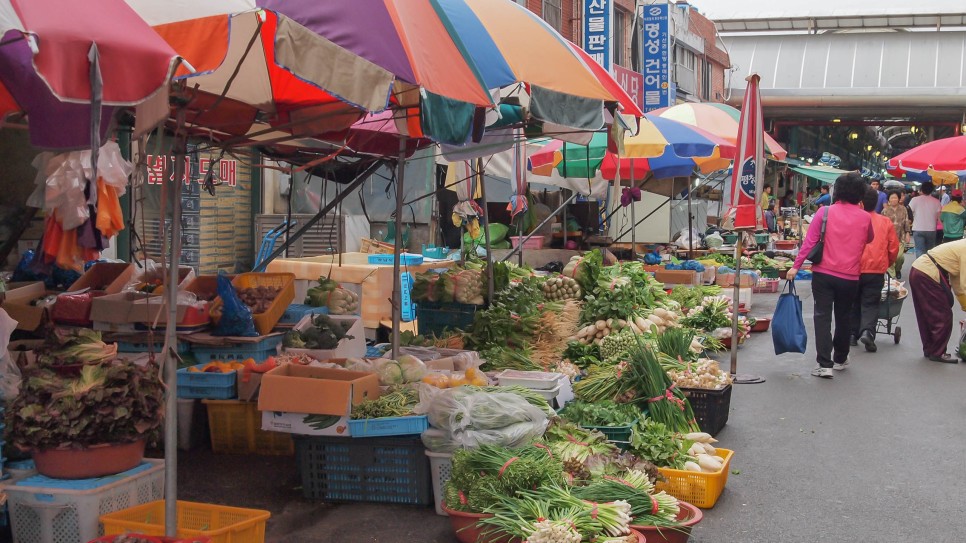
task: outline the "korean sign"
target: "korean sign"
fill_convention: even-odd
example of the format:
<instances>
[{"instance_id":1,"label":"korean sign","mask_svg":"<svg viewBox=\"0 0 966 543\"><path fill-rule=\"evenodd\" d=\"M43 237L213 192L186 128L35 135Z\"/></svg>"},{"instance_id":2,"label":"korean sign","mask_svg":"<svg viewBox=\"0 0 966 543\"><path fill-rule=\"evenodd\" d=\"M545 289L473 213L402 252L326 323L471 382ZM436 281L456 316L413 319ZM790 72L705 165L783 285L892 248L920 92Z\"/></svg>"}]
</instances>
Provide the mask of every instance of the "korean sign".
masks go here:
<instances>
[{"instance_id":1,"label":"korean sign","mask_svg":"<svg viewBox=\"0 0 966 543\"><path fill-rule=\"evenodd\" d=\"M613 31L612 27L613 17L613 0L585 0L583 18L583 49L596 61L608 71L612 69L613 49Z\"/></svg>"},{"instance_id":2,"label":"korean sign","mask_svg":"<svg viewBox=\"0 0 966 543\"><path fill-rule=\"evenodd\" d=\"M664 3L659 4L647 5L642 7L643 12L642 17L643 25L642 30L644 90L644 112L670 106L670 86L669 67L670 63L669 42L669 6Z\"/></svg>"},{"instance_id":3,"label":"korean sign","mask_svg":"<svg viewBox=\"0 0 966 543\"><path fill-rule=\"evenodd\" d=\"M148 175L148 185L162 184L166 167L168 170L169 180L174 174L174 157L147 155ZM196 167L192 169L193 161L191 156L186 156L184 173L181 180L188 186L191 180L202 184L209 169L214 161L210 158L204 157L196 160ZM235 187L237 183L237 161L233 159L223 159L214 163L213 172L215 181L220 181L230 187Z\"/></svg>"},{"instance_id":4,"label":"korean sign","mask_svg":"<svg viewBox=\"0 0 966 543\"><path fill-rule=\"evenodd\" d=\"M643 109L643 75L623 67L615 64L613 67L614 78L618 83L628 94L634 101L634 103Z\"/></svg>"}]
</instances>

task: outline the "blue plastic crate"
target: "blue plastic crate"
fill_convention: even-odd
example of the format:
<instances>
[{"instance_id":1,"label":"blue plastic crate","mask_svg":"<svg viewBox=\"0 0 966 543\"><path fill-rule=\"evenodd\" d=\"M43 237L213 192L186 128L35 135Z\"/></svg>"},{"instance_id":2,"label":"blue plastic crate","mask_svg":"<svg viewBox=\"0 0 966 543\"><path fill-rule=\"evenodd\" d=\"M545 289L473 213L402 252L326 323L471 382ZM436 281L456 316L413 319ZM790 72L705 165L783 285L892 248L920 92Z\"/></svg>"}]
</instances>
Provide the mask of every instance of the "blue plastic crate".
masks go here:
<instances>
[{"instance_id":1,"label":"blue plastic crate","mask_svg":"<svg viewBox=\"0 0 966 543\"><path fill-rule=\"evenodd\" d=\"M418 416L390 417L352 420L348 422L351 437L356 438L365 437L388 436L415 435L420 434L428 428L428 418L424 415Z\"/></svg>"},{"instance_id":2,"label":"blue plastic crate","mask_svg":"<svg viewBox=\"0 0 966 543\"><path fill-rule=\"evenodd\" d=\"M370 254L367 258L369 265L394 265L395 259L395 255L389 254ZM407 265L421 265L424 261L424 257L418 254L404 253L400 256L400 264L404 266Z\"/></svg>"},{"instance_id":3,"label":"blue plastic crate","mask_svg":"<svg viewBox=\"0 0 966 543\"><path fill-rule=\"evenodd\" d=\"M97 478L69 480L61 479L55 479L42 475L36 475L23 479L13 486L32 487L50 489L81 491L91 490L120 481L148 470L157 465L149 462L144 462L138 466L127 471L118 474Z\"/></svg>"},{"instance_id":4,"label":"blue plastic crate","mask_svg":"<svg viewBox=\"0 0 966 543\"><path fill-rule=\"evenodd\" d=\"M224 400L236 399L237 395L237 391L235 383L227 386L217 385L178 385L177 392L178 398L185 399L201 399Z\"/></svg>"},{"instance_id":5,"label":"blue plastic crate","mask_svg":"<svg viewBox=\"0 0 966 543\"><path fill-rule=\"evenodd\" d=\"M135 342L117 341L118 352L131 353L145 353L150 352L152 345L154 353L159 353L163 346L164 340L161 338L152 344L145 342ZM189 343L181 341L177 341L176 351L179 355L188 353L192 350Z\"/></svg>"},{"instance_id":6,"label":"blue plastic crate","mask_svg":"<svg viewBox=\"0 0 966 543\"><path fill-rule=\"evenodd\" d=\"M449 247L424 246L422 250L423 256L427 258L438 259L445 259L449 253Z\"/></svg>"},{"instance_id":7,"label":"blue plastic crate","mask_svg":"<svg viewBox=\"0 0 966 543\"><path fill-rule=\"evenodd\" d=\"M420 505L429 505L433 500L429 461L419 437L380 437L364 439L294 436L304 496L309 499L342 502L375 502Z\"/></svg>"},{"instance_id":8,"label":"blue plastic crate","mask_svg":"<svg viewBox=\"0 0 966 543\"><path fill-rule=\"evenodd\" d=\"M366 355L365 353L365 358L381 358L387 351L383 348L376 346L367 346Z\"/></svg>"},{"instance_id":9,"label":"blue plastic crate","mask_svg":"<svg viewBox=\"0 0 966 543\"><path fill-rule=\"evenodd\" d=\"M283 334L268 337L258 342L220 346L211 346L198 344L192 345L192 351L199 364L215 360L222 361L241 361L251 358L260 363L277 353L278 347L282 342Z\"/></svg>"},{"instance_id":10,"label":"blue plastic crate","mask_svg":"<svg viewBox=\"0 0 966 543\"><path fill-rule=\"evenodd\" d=\"M234 386L236 382L237 371L225 373L221 373L190 372L188 367L177 370L177 383L179 386L186 386L190 385L195 386L199 385L204 386ZM200 370L207 364L199 364L194 367Z\"/></svg>"},{"instance_id":11,"label":"blue plastic crate","mask_svg":"<svg viewBox=\"0 0 966 543\"><path fill-rule=\"evenodd\" d=\"M326 307L319 307L303 304L290 304L276 326L281 327L287 326L290 327L296 325L306 314L328 314L330 310Z\"/></svg>"}]
</instances>

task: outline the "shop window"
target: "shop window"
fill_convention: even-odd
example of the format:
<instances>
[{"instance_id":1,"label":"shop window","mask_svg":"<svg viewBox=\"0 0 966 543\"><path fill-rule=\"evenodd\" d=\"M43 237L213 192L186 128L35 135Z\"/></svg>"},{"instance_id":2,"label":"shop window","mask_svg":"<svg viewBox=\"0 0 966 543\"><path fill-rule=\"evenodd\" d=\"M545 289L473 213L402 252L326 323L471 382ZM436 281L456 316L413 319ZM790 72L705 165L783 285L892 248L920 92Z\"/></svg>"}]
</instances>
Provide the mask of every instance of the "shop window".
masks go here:
<instances>
[{"instance_id":1,"label":"shop window","mask_svg":"<svg viewBox=\"0 0 966 543\"><path fill-rule=\"evenodd\" d=\"M619 9L614 9L613 34L613 63L622 66L627 66L626 43L626 30L627 13Z\"/></svg>"},{"instance_id":2,"label":"shop window","mask_svg":"<svg viewBox=\"0 0 966 543\"><path fill-rule=\"evenodd\" d=\"M542 5L542 18L551 26L559 32L562 30L562 0L543 0Z\"/></svg>"}]
</instances>

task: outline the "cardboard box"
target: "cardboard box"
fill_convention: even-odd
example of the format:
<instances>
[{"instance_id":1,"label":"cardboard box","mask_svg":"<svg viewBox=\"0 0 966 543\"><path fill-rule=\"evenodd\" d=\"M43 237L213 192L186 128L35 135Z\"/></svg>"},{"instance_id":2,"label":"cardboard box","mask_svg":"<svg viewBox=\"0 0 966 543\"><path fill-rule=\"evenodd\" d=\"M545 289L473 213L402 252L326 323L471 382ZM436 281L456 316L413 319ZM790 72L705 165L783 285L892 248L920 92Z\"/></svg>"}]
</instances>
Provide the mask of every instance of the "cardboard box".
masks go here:
<instances>
[{"instance_id":1,"label":"cardboard box","mask_svg":"<svg viewBox=\"0 0 966 543\"><path fill-rule=\"evenodd\" d=\"M45 308L31 305L33 301L46 296L46 288L43 282L15 282L7 285L7 290L3 294L2 307L10 317L17 321L17 329L31 331L38 329L44 321Z\"/></svg>"},{"instance_id":2,"label":"cardboard box","mask_svg":"<svg viewBox=\"0 0 966 543\"><path fill-rule=\"evenodd\" d=\"M133 276L136 270L132 263L117 263L97 262L89 269L69 288L67 292L74 292L86 289L94 291L102 291L108 294L120 293Z\"/></svg>"},{"instance_id":3,"label":"cardboard box","mask_svg":"<svg viewBox=\"0 0 966 543\"><path fill-rule=\"evenodd\" d=\"M715 281L716 285L724 287L733 287L735 283L735 273L722 273L718 272ZM739 287L744 288L751 288L757 283L754 275L742 272L739 282Z\"/></svg>"},{"instance_id":4,"label":"cardboard box","mask_svg":"<svg viewBox=\"0 0 966 543\"><path fill-rule=\"evenodd\" d=\"M379 380L376 374L294 365L282 366L262 375L258 406L263 413L262 430L311 435L348 435L348 418L352 406L366 400L377 399L380 395Z\"/></svg>"},{"instance_id":5,"label":"cardboard box","mask_svg":"<svg viewBox=\"0 0 966 543\"><path fill-rule=\"evenodd\" d=\"M166 296L152 296L152 297L136 300L133 305L129 317L131 322L162 326L166 324L168 316ZM200 302L193 305L178 303L177 308L177 318L176 322L178 327L200 327L208 325L210 321L210 304L206 302Z\"/></svg>"},{"instance_id":6,"label":"cardboard box","mask_svg":"<svg viewBox=\"0 0 966 543\"><path fill-rule=\"evenodd\" d=\"M110 324L126 324L135 322L132 318L132 312L135 306L135 302L145 300L153 296L149 294L128 291L120 293L101 296L93 299L91 309L91 320L95 322Z\"/></svg>"},{"instance_id":7,"label":"cardboard box","mask_svg":"<svg viewBox=\"0 0 966 543\"><path fill-rule=\"evenodd\" d=\"M328 317L337 322L353 322L347 333L352 339L346 338L342 339L337 348L328 350L320 350L287 348L283 347L283 351L292 354L303 354L321 361L327 361L331 359L362 358L366 353L365 331L362 319L357 316L331 315ZM312 325L312 319L315 315L310 314L303 317L293 329L301 331Z\"/></svg>"},{"instance_id":8,"label":"cardboard box","mask_svg":"<svg viewBox=\"0 0 966 543\"><path fill-rule=\"evenodd\" d=\"M701 274L693 270L665 270L658 270L654 272L656 280L665 284L674 284L697 285L701 285Z\"/></svg>"}]
</instances>

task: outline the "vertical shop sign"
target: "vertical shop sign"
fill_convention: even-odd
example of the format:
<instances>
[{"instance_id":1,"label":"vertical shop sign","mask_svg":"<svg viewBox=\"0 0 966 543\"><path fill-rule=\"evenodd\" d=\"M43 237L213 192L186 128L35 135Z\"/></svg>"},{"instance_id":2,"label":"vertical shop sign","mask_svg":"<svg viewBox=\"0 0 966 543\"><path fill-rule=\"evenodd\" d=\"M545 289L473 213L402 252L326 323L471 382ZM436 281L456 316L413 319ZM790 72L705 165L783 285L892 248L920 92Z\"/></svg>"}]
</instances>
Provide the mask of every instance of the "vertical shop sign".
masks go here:
<instances>
[{"instance_id":1,"label":"vertical shop sign","mask_svg":"<svg viewBox=\"0 0 966 543\"><path fill-rule=\"evenodd\" d=\"M642 34L643 56L644 96L644 112L670 106L670 85L669 68L670 64L669 49L669 6L666 4L642 5Z\"/></svg>"},{"instance_id":2,"label":"vertical shop sign","mask_svg":"<svg viewBox=\"0 0 966 543\"><path fill-rule=\"evenodd\" d=\"M613 50L612 28L613 14L613 0L585 0L583 18L583 49L596 61L609 72L612 68Z\"/></svg>"},{"instance_id":3,"label":"vertical shop sign","mask_svg":"<svg viewBox=\"0 0 966 543\"><path fill-rule=\"evenodd\" d=\"M643 74L634 71L615 64L613 68L614 77L618 84L623 88L639 107L643 109Z\"/></svg>"}]
</instances>

